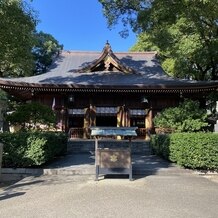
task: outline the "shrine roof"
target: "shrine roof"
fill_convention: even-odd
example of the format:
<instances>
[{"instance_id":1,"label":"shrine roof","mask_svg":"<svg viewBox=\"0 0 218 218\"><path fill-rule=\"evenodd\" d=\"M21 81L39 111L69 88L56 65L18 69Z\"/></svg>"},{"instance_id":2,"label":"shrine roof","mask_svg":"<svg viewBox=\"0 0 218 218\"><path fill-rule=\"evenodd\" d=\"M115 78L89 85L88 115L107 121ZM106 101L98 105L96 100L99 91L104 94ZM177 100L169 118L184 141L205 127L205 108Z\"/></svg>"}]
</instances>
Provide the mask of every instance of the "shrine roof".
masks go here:
<instances>
[{"instance_id":1,"label":"shrine roof","mask_svg":"<svg viewBox=\"0 0 218 218\"><path fill-rule=\"evenodd\" d=\"M10 79L10 81L30 83L49 84L61 85L63 84L100 85L122 85L139 84L143 84L149 82L156 83L156 80L169 80L168 75L167 77L157 61L155 52L124 52L114 53L120 62L132 68L137 73L127 73L119 71L107 71L105 70L101 71L83 72L77 70L82 70L82 69L98 59L102 52L98 52L82 51L63 51L56 59L47 72L36 76L16 78Z\"/></svg>"},{"instance_id":2,"label":"shrine roof","mask_svg":"<svg viewBox=\"0 0 218 218\"><path fill-rule=\"evenodd\" d=\"M34 88L35 87L60 88L96 88L107 89L124 88L129 89L133 88L140 89L153 89L157 88L161 89L172 88L176 89L179 87L196 87L214 84L209 82L199 82L192 80L172 78L165 74L157 59L156 52L113 52L108 42L102 52L90 51L62 51L60 55L55 60L46 73L30 77L14 78L9 79L5 78L0 78L0 84L4 89L4 85L12 87L14 86ZM215 84L217 88L217 82Z\"/></svg>"}]
</instances>

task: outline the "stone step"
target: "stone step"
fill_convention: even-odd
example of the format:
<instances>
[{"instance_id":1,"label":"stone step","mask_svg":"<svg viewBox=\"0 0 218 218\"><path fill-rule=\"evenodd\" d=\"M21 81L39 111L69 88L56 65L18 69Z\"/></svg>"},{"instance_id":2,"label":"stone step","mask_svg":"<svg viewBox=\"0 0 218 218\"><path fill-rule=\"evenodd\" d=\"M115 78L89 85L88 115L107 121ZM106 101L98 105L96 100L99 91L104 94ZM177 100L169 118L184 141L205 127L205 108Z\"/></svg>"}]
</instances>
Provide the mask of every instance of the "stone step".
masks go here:
<instances>
[{"instance_id":1,"label":"stone step","mask_svg":"<svg viewBox=\"0 0 218 218\"><path fill-rule=\"evenodd\" d=\"M16 180L21 179L27 176L51 175L90 175L95 176L95 163L94 156L90 154L91 155L85 154L72 154L67 156L44 168L37 169L19 168L14 169L12 168L2 168L2 178L4 181L11 180ZM173 164L161 159L154 155L147 156L137 155L133 155L132 158L133 175L163 175L165 174L172 175L180 173L184 174L185 173L190 173L189 171L182 168L177 167Z\"/></svg>"},{"instance_id":2,"label":"stone step","mask_svg":"<svg viewBox=\"0 0 218 218\"><path fill-rule=\"evenodd\" d=\"M93 140L79 140L69 139L68 144L68 149L67 147L68 152L78 153L81 152L94 152L95 150L95 141ZM151 153L150 143L147 141L142 140L138 140L136 141L132 141L131 143L132 153L135 154L139 154L150 155ZM129 145L129 141L124 140L120 141L116 140L103 140L99 141L99 147L106 148L128 147Z\"/></svg>"},{"instance_id":3,"label":"stone step","mask_svg":"<svg viewBox=\"0 0 218 218\"><path fill-rule=\"evenodd\" d=\"M95 155L90 153L69 153L64 156L60 157L53 162L47 165L42 168L32 168L34 169L26 168L2 168L1 174L1 181L6 181L19 180L23 178L28 176L51 175L89 175L95 178ZM139 154L141 155L135 154L137 155L132 155L132 159L133 177L139 175L168 175L189 174L191 170L187 170L176 166L176 165L164 160L160 158L155 155L145 155Z\"/></svg>"}]
</instances>

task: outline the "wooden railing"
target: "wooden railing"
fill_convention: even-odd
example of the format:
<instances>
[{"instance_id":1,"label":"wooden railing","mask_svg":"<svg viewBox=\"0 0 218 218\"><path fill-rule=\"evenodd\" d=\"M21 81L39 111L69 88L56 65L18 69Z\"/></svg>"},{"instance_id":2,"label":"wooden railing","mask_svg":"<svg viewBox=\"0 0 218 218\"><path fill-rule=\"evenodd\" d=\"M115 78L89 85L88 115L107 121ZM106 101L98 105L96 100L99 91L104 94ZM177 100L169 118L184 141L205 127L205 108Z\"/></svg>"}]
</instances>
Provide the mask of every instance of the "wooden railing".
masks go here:
<instances>
[{"instance_id":1,"label":"wooden railing","mask_svg":"<svg viewBox=\"0 0 218 218\"><path fill-rule=\"evenodd\" d=\"M83 128L79 128L75 127L77 128L70 128L68 132L69 139L70 138L83 138L83 131L84 133Z\"/></svg>"}]
</instances>

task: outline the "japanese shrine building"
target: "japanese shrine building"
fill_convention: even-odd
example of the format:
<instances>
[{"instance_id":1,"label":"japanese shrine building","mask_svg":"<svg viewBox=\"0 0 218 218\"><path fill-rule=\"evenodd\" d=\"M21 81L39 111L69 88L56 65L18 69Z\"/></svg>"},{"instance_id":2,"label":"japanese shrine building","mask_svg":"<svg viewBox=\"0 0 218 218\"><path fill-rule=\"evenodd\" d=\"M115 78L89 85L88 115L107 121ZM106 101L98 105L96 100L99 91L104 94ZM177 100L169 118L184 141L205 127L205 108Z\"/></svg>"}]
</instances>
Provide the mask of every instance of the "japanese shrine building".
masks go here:
<instances>
[{"instance_id":1,"label":"japanese shrine building","mask_svg":"<svg viewBox=\"0 0 218 218\"><path fill-rule=\"evenodd\" d=\"M138 135L144 137L147 130L152 130L153 126L152 120L156 113L169 106L176 106L185 97L203 101L206 95L211 92L218 90L218 82L203 82L181 79L175 79L166 75L157 61L155 52L113 52L109 44L107 42L102 52L85 52L63 51L56 59L50 68L47 73L36 76L10 79L0 78L0 88L20 99L27 101L37 101L54 108L57 115L57 126L63 131L70 132L72 137L88 137L88 127L93 126L136 126L139 128Z\"/></svg>"}]
</instances>

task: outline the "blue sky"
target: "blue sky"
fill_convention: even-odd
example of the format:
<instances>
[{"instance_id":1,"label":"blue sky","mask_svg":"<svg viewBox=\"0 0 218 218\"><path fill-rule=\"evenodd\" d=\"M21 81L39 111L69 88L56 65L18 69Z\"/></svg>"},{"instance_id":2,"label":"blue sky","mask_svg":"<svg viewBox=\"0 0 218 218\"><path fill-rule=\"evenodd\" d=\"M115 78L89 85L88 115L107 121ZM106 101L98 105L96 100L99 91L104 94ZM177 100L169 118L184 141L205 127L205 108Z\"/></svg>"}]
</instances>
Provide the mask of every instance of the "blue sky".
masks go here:
<instances>
[{"instance_id":1,"label":"blue sky","mask_svg":"<svg viewBox=\"0 0 218 218\"><path fill-rule=\"evenodd\" d=\"M118 32L122 30L122 26L121 24L110 30L107 27L107 23L106 19L103 15L102 11L102 7L98 0L34 0L31 4L38 13L38 17L40 21L37 27L37 29L50 34L54 36L60 43L64 45L64 50L76 50L101 51L103 48L107 40L108 40L112 47L113 51L128 51L131 46L135 43L136 37L134 33L130 32L130 36L125 39L120 36Z\"/></svg>"}]
</instances>

